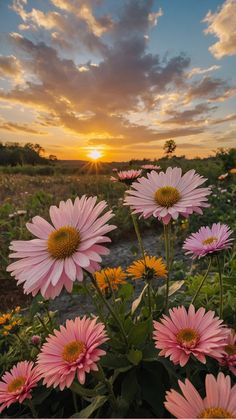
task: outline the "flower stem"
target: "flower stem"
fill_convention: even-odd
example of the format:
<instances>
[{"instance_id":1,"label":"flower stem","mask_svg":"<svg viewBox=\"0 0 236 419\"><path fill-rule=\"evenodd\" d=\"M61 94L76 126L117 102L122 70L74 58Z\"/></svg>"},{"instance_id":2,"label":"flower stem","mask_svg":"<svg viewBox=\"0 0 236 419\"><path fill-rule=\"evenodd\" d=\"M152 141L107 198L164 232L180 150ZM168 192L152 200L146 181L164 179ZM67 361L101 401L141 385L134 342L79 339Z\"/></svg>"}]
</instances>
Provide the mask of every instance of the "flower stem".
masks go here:
<instances>
[{"instance_id":1,"label":"flower stem","mask_svg":"<svg viewBox=\"0 0 236 419\"><path fill-rule=\"evenodd\" d=\"M122 323L117 315L104 296L97 283L95 279L92 274L88 273L89 277L90 276L92 283L94 286L98 294L114 319L119 326L119 327L125 343L126 344L128 345L128 342L124 328Z\"/></svg>"},{"instance_id":2,"label":"flower stem","mask_svg":"<svg viewBox=\"0 0 236 419\"><path fill-rule=\"evenodd\" d=\"M39 314L37 314L36 317L39 321L43 327L46 333L49 334L50 332L50 331L43 320Z\"/></svg>"},{"instance_id":3,"label":"flower stem","mask_svg":"<svg viewBox=\"0 0 236 419\"><path fill-rule=\"evenodd\" d=\"M37 416L38 418L37 413L32 400L30 399L28 399L28 405L32 414L33 418L37 418Z\"/></svg>"},{"instance_id":4,"label":"flower stem","mask_svg":"<svg viewBox=\"0 0 236 419\"><path fill-rule=\"evenodd\" d=\"M145 253L142 239L139 228L136 216L131 211L131 215L135 231L138 241L142 257L143 257L145 264Z\"/></svg>"},{"instance_id":5,"label":"flower stem","mask_svg":"<svg viewBox=\"0 0 236 419\"><path fill-rule=\"evenodd\" d=\"M108 391L111 404L111 407L114 409L118 408L117 407L117 401L114 393L113 386L110 381L106 378L104 371L101 365L99 364L98 363L99 372L101 379L101 380L106 386Z\"/></svg>"},{"instance_id":6,"label":"flower stem","mask_svg":"<svg viewBox=\"0 0 236 419\"><path fill-rule=\"evenodd\" d=\"M152 311L151 296L151 285L149 280L147 290L148 301L149 313L150 318L152 315Z\"/></svg>"},{"instance_id":7,"label":"flower stem","mask_svg":"<svg viewBox=\"0 0 236 419\"><path fill-rule=\"evenodd\" d=\"M207 277L210 270L211 265L212 261L211 257L205 274L201 281L197 290L193 298L192 299L191 304L195 304L194 303L196 300L205 281Z\"/></svg>"},{"instance_id":8,"label":"flower stem","mask_svg":"<svg viewBox=\"0 0 236 419\"><path fill-rule=\"evenodd\" d=\"M220 292L220 311L219 309L220 318L222 318L223 312L223 283L221 267L219 257L220 256L216 255L217 262L219 275Z\"/></svg>"},{"instance_id":9,"label":"flower stem","mask_svg":"<svg viewBox=\"0 0 236 419\"><path fill-rule=\"evenodd\" d=\"M79 412L78 411L77 396L75 392L72 390L71 391L72 393L73 403L75 411L75 412Z\"/></svg>"},{"instance_id":10,"label":"flower stem","mask_svg":"<svg viewBox=\"0 0 236 419\"><path fill-rule=\"evenodd\" d=\"M168 225L164 224L164 230L165 250L166 257L167 271L166 287L165 306L165 312L167 312L169 303L169 296L170 276L171 261L170 254L170 240L171 228L170 223L166 224Z\"/></svg>"}]
</instances>

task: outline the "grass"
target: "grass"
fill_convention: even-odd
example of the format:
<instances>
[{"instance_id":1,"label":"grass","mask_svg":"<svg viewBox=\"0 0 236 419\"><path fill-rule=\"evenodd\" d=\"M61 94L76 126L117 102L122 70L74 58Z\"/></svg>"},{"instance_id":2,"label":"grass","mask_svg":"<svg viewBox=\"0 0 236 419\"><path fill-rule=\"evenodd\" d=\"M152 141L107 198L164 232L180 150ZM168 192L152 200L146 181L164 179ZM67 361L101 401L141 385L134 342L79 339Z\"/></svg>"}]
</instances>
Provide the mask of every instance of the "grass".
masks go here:
<instances>
[{"instance_id":1,"label":"grass","mask_svg":"<svg viewBox=\"0 0 236 419\"><path fill-rule=\"evenodd\" d=\"M59 165L54 166L45 166L45 169L53 169L54 173L46 176L44 175L38 176L39 167L31 166L30 170L35 173L29 175L24 173L24 167L20 168L21 173L15 173L16 168L10 168L7 174L6 167L0 174L0 253L2 261L0 269L0 278L7 278L6 267L8 263L9 245L12 239L31 239L30 235L25 227L26 222L36 215L49 219L48 210L51 205L58 205L60 201L84 195L97 195L99 200L106 200L115 213L113 223L118 227L112 234L112 241L129 238L133 228L129 209L123 206L122 200L125 188L123 184L110 182L111 166L109 175L101 174L97 175L87 174L64 174ZM191 231L195 231L199 226L219 221L227 223L236 230L235 219L236 186L235 181L228 184L226 192L222 193L218 190L218 186L226 187L218 184L217 177L222 171L220 164L216 159L200 160L190 160L174 158L170 160L164 160L160 163L163 170L169 165L183 167L183 171L194 168L201 174L209 178L208 183L216 185L211 197L212 207L205 210L203 217L191 216L191 223L181 221L177 222L178 234L179 238ZM141 229L157 229L157 224L161 228L160 224L153 220L141 221ZM23 216L15 213L22 210L27 211ZM76 169L72 166L66 169L72 172Z\"/></svg>"}]
</instances>

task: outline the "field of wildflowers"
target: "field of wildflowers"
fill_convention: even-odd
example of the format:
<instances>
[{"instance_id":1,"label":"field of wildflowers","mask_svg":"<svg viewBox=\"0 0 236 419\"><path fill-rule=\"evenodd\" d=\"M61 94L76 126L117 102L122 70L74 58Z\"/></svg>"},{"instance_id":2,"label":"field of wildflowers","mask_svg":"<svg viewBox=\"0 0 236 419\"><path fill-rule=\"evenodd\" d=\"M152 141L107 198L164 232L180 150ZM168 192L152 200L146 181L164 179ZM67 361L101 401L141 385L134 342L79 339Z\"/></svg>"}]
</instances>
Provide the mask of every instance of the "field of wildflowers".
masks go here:
<instances>
[{"instance_id":1,"label":"field of wildflowers","mask_svg":"<svg viewBox=\"0 0 236 419\"><path fill-rule=\"evenodd\" d=\"M210 185L207 179L192 169L184 172L178 167L170 167L162 171L158 165L146 165L140 168L123 171L114 170L112 176L86 177L28 178L23 176L11 175L2 177L0 219L1 239L2 277L23 289L23 294L29 296L24 309L14 306L0 314L0 372L0 412L3 417L69 417L73 418L114 417L236 418L236 262L234 246L236 193L235 172L234 168L216 178L214 185ZM49 310L49 301L59 297L64 292L90 296L94 308L84 316L66 320L65 325L58 324L57 313ZM102 261L112 248L112 241L123 240L133 232L139 252L129 267L113 266L103 268ZM146 228L162 242L166 255L148 254L143 245L142 232ZM177 247L183 249L186 258L178 261L175 256ZM137 282L142 283L140 295L134 292Z\"/></svg>"}]
</instances>

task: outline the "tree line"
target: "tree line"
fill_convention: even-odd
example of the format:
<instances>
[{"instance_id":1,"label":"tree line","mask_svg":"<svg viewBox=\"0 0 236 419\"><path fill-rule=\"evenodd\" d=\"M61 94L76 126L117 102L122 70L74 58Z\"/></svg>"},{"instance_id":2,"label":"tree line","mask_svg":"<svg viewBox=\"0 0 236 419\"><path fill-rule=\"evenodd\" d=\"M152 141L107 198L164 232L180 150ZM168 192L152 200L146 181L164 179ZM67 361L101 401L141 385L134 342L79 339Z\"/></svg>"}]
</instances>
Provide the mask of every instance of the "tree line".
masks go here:
<instances>
[{"instance_id":1,"label":"tree line","mask_svg":"<svg viewBox=\"0 0 236 419\"><path fill-rule=\"evenodd\" d=\"M0 142L0 165L4 166L31 165L47 164L50 162L58 160L55 155L51 155L47 158L43 155L46 151L39 144L27 143L22 145L17 142L5 142L7 143Z\"/></svg>"}]
</instances>

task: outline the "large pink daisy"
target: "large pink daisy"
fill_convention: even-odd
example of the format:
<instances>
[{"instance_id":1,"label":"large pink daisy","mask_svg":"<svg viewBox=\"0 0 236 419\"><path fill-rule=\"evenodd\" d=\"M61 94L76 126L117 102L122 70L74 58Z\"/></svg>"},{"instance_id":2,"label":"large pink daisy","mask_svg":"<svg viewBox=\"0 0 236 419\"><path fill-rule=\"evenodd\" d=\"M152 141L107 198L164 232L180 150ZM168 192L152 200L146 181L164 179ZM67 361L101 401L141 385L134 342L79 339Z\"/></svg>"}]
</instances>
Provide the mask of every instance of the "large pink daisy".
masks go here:
<instances>
[{"instance_id":1,"label":"large pink daisy","mask_svg":"<svg viewBox=\"0 0 236 419\"><path fill-rule=\"evenodd\" d=\"M140 168L140 170L136 170L132 169L133 170L121 171L117 171L116 173L117 177L112 176L111 178L110 178L112 182L121 182L127 184L125 185L129 185L141 175L142 171Z\"/></svg>"},{"instance_id":2,"label":"large pink daisy","mask_svg":"<svg viewBox=\"0 0 236 419\"><path fill-rule=\"evenodd\" d=\"M232 329L231 329L224 346L224 352L220 358L218 360L220 365L228 367L231 372L236 376L236 331Z\"/></svg>"},{"instance_id":3,"label":"large pink daisy","mask_svg":"<svg viewBox=\"0 0 236 419\"><path fill-rule=\"evenodd\" d=\"M17 363L10 371L5 373L2 377L2 379L0 382L0 413L7 407L16 402L21 403L26 399L32 399L31 393L32 389L36 387L37 383L40 379L40 375L38 369L34 366L32 362L23 361Z\"/></svg>"},{"instance_id":4,"label":"large pink daisy","mask_svg":"<svg viewBox=\"0 0 236 419\"><path fill-rule=\"evenodd\" d=\"M225 376L221 371L216 378L211 374L206 375L205 383L206 397L203 399L195 388L187 378L184 383L179 380L179 385L183 395L172 389L166 393L166 397L165 406L168 411L178 419L184 419L189 418L193 419L202 418L236 418L236 384L231 388L230 376Z\"/></svg>"},{"instance_id":5,"label":"large pink daisy","mask_svg":"<svg viewBox=\"0 0 236 419\"><path fill-rule=\"evenodd\" d=\"M142 169L146 171L159 170L161 167L157 165L151 164L145 164L147 165L142 165L141 168Z\"/></svg>"},{"instance_id":6,"label":"large pink daisy","mask_svg":"<svg viewBox=\"0 0 236 419\"><path fill-rule=\"evenodd\" d=\"M211 192L210 188L198 188L207 180L194 172L196 170L190 170L182 176L182 172L181 168L173 168L169 167L165 173L153 171L147 174L147 177L142 177L132 184L132 189L126 192L131 196L127 196L125 200L125 205L129 205L133 209L133 213L139 213L145 218L152 216L156 217L167 225L172 218L177 219L179 215L187 217L194 212L202 214L201 208L209 206L207 203L207 197Z\"/></svg>"},{"instance_id":7,"label":"large pink daisy","mask_svg":"<svg viewBox=\"0 0 236 419\"><path fill-rule=\"evenodd\" d=\"M101 215L104 210L107 206L106 202L102 201L96 204L97 197L89 197L83 196L80 198L76 197L74 205L70 199L65 202L61 200L59 207L53 206L50 207L50 214L52 225L42 218L37 216L32 219L32 223L27 223L28 230L38 238L27 241L12 241L10 247L13 252L10 256L19 260L9 265L7 269L16 279L18 284L24 283L24 290L27 294L32 293L34 297L39 291L46 298L54 298L59 295L64 285L68 292L72 292L73 282L83 280L83 268L91 273L100 269L101 255L109 254L109 250L100 244L111 241L105 234L117 227L106 223L113 217L112 211L108 211L103 215Z\"/></svg>"},{"instance_id":8,"label":"large pink daisy","mask_svg":"<svg viewBox=\"0 0 236 419\"><path fill-rule=\"evenodd\" d=\"M85 373L98 370L97 363L101 357L107 353L98 347L108 339L102 323L97 323L97 318L91 319L84 316L82 319L78 317L73 320L66 320L66 326L60 326L60 331L55 330L53 335L49 335L46 342L42 347L41 352L38 356L38 367L41 374L47 387L52 386L55 388L58 385L62 391L66 387L70 387L76 375L80 383L84 385L85 379Z\"/></svg>"},{"instance_id":9,"label":"large pink daisy","mask_svg":"<svg viewBox=\"0 0 236 419\"><path fill-rule=\"evenodd\" d=\"M206 312L202 307L195 312L194 306L190 305L188 312L184 306L178 307L169 310L169 317L165 315L159 321L154 321L154 331L153 336L156 348L161 349L159 355L167 357L175 364L186 365L191 355L195 357L202 363L206 363L206 356L216 357L221 357L224 349L225 341L228 334L228 330L222 326L222 321L218 317L214 317L215 313L211 311Z\"/></svg>"},{"instance_id":10,"label":"large pink daisy","mask_svg":"<svg viewBox=\"0 0 236 419\"><path fill-rule=\"evenodd\" d=\"M192 255L193 258L200 258L207 255L226 249L231 248L233 239L234 238L230 237L233 233L229 226L219 223L215 223L210 227L201 227L197 233L194 233L187 238L184 243L183 248L186 252L188 254Z\"/></svg>"}]
</instances>

